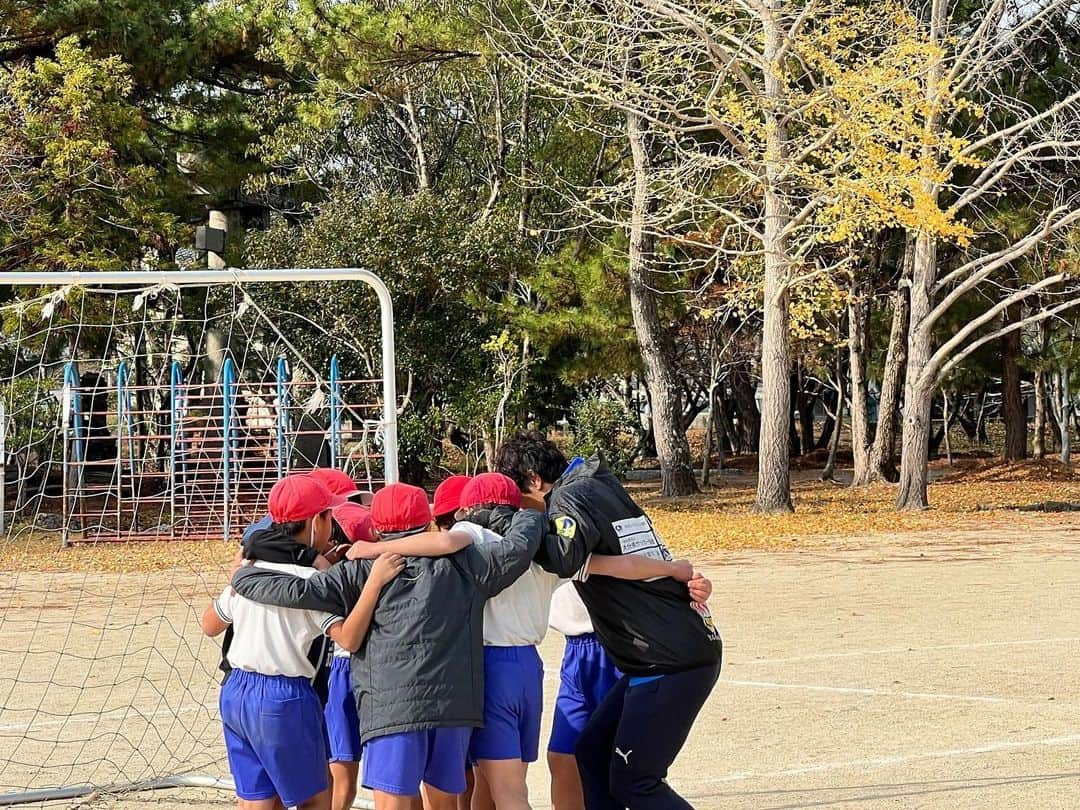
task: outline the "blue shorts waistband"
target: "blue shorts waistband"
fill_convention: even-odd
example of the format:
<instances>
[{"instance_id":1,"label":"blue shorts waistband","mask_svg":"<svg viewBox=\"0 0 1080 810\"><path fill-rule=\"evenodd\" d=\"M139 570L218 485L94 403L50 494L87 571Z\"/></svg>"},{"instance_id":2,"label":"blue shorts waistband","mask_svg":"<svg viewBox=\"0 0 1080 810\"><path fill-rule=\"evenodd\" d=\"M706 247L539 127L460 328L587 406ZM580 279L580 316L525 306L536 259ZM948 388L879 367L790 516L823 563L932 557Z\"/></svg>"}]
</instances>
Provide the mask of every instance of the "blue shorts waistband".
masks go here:
<instances>
[{"instance_id":1,"label":"blue shorts waistband","mask_svg":"<svg viewBox=\"0 0 1080 810\"><path fill-rule=\"evenodd\" d=\"M228 677L230 681L236 680L237 683L243 682L258 683L272 683L305 684L311 687L311 681L307 678L303 676L269 675L253 671L240 669L233 669Z\"/></svg>"},{"instance_id":2,"label":"blue shorts waistband","mask_svg":"<svg viewBox=\"0 0 1080 810\"><path fill-rule=\"evenodd\" d=\"M539 658L539 654L536 645L501 646L485 645L484 650L485 658L495 660L514 661Z\"/></svg>"},{"instance_id":3,"label":"blue shorts waistband","mask_svg":"<svg viewBox=\"0 0 1080 810\"><path fill-rule=\"evenodd\" d=\"M593 632L575 635L565 636L566 643L570 645L597 646L602 646L597 635Z\"/></svg>"},{"instance_id":4,"label":"blue shorts waistband","mask_svg":"<svg viewBox=\"0 0 1080 810\"><path fill-rule=\"evenodd\" d=\"M347 671L351 671L351 657L343 657L333 656L331 660L331 670L345 669Z\"/></svg>"}]
</instances>

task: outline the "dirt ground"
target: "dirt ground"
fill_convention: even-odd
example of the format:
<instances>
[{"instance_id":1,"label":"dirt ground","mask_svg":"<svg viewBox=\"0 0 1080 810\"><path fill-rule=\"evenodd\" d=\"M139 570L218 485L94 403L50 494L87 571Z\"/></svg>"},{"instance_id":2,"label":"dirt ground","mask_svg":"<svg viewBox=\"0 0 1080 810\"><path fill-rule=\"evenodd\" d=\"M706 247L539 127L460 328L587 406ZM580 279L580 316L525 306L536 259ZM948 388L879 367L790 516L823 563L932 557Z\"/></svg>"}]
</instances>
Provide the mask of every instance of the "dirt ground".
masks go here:
<instances>
[{"instance_id":1,"label":"dirt ground","mask_svg":"<svg viewBox=\"0 0 1080 810\"><path fill-rule=\"evenodd\" d=\"M946 808L1080 808L1080 515L1023 515L1007 527L857 536L793 549L732 552L702 565L716 585L711 604L726 641L724 674L669 779L698 808ZM198 633L197 617L222 574L175 570L136 574L0 573L0 794L36 786L135 781L166 773L226 774L216 712L216 646ZM152 803L164 810L215 808L233 804L227 793L188 789L92 798L88 806L130 809ZM553 633L541 648L549 672L547 699L553 698L563 641ZM534 807L549 806L545 768L537 764L530 778ZM79 807L84 800L69 799L58 806Z\"/></svg>"}]
</instances>

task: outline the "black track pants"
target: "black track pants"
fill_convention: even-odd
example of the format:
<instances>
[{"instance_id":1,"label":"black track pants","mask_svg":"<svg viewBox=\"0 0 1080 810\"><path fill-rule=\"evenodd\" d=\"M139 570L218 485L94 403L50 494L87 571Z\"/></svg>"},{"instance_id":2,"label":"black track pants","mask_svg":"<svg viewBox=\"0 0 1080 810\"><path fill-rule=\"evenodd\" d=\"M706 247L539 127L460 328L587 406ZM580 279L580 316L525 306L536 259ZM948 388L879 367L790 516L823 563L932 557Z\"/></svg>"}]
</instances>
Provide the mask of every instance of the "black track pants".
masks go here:
<instances>
[{"instance_id":1,"label":"black track pants","mask_svg":"<svg viewBox=\"0 0 1080 810\"><path fill-rule=\"evenodd\" d=\"M629 676L623 676L594 713L578 741L575 751L582 779L587 810L684 810L692 807L665 782L669 768L683 746L694 722L717 680L720 669L720 663L669 675L631 687Z\"/></svg>"}]
</instances>

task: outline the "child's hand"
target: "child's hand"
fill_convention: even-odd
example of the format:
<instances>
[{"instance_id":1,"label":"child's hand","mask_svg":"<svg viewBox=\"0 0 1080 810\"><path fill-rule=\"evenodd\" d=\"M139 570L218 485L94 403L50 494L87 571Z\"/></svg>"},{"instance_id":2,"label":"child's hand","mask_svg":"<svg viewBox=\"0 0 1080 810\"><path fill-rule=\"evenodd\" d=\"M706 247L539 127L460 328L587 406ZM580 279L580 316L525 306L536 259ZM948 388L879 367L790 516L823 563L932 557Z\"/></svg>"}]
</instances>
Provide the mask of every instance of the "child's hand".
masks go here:
<instances>
[{"instance_id":1,"label":"child's hand","mask_svg":"<svg viewBox=\"0 0 1080 810\"><path fill-rule=\"evenodd\" d=\"M380 548L378 543L366 542L355 542L350 545L346 553L346 558L350 560L365 559L373 560L378 558L381 554Z\"/></svg>"},{"instance_id":2,"label":"child's hand","mask_svg":"<svg viewBox=\"0 0 1080 810\"><path fill-rule=\"evenodd\" d=\"M694 572L692 564L686 560L677 560L671 562L672 569L671 578L681 582L687 583L692 579Z\"/></svg>"},{"instance_id":3,"label":"child's hand","mask_svg":"<svg viewBox=\"0 0 1080 810\"><path fill-rule=\"evenodd\" d=\"M712 584L710 580L699 573L695 572L687 584L691 599L694 603L704 604L710 598L712 591Z\"/></svg>"},{"instance_id":4,"label":"child's hand","mask_svg":"<svg viewBox=\"0 0 1080 810\"><path fill-rule=\"evenodd\" d=\"M322 555L320 554L315 557L312 567L319 571L328 571L332 564Z\"/></svg>"},{"instance_id":5,"label":"child's hand","mask_svg":"<svg viewBox=\"0 0 1080 810\"><path fill-rule=\"evenodd\" d=\"M405 560L400 554L388 552L378 556L373 565L370 576L370 580L375 582L380 588L392 581L404 568Z\"/></svg>"}]
</instances>

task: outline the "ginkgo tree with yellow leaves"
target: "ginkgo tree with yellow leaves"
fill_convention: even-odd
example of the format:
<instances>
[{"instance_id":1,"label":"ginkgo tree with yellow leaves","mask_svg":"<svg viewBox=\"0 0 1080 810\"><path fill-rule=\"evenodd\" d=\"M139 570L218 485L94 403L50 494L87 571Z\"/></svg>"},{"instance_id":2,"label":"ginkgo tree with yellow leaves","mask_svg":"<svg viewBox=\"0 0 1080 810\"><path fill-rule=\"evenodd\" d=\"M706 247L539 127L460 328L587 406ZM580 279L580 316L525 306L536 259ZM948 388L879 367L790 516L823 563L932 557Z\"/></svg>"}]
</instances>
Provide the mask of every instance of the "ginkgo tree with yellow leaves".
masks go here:
<instances>
[{"instance_id":1,"label":"ginkgo tree with yellow leaves","mask_svg":"<svg viewBox=\"0 0 1080 810\"><path fill-rule=\"evenodd\" d=\"M959 92L940 93L927 103L925 68L941 58L941 50L915 11L896 0L864 8L837 1L795 3L778 0L739 0L733 3L611 0L525 0L497 36L507 57L521 61L546 88L624 115L633 162L621 188L614 184L585 200L594 209L599 198L610 206L598 215L611 217L620 199L632 201L621 210L631 233L631 268L651 261L641 248L660 236L691 244L706 266L725 267L745 257L759 257L763 268L761 360L762 405L756 509L767 512L790 511L789 445L792 289L807 278L860 272L860 247L870 235L885 228L920 228L932 239L963 241L969 229L951 210L938 207L926 179L940 169L938 155L947 155L958 165L975 165L970 142L928 122L945 106L951 113L977 115Z\"/></svg>"},{"instance_id":2,"label":"ginkgo tree with yellow leaves","mask_svg":"<svg viewBox=\"0 0 1080 810\"><path fill-rule=\"evenodd\" d=\"M1002 284L997 273L1065 235L1080 216L1080 88L1076 70L1067 66L1053 77L1053 92L1024 86L1033 55L1054 49L1058 33L1075 15L1075 2L1041 0L1016 6L997 0L972 5L944 0L932 0L924 26L936 54L920 75L924 132L918 145L920 218L907 226L914 239L903 421L903 447L898 509L927 508L927 467L932 395L942 379L976 349L1011 332L1055 317L1080 304L1080 292L1065 268L1031 281ZM993 204L1005 197L1036 212L1036 225L1018 237L993 225ZM957 304L979 295L984 303L951 335L938 340L934 329ZM1038 309L996 328L1009 308L1043 295ZM944 235L933 227L944 217L970 229Z\"/></svg>"}]
</instances>

